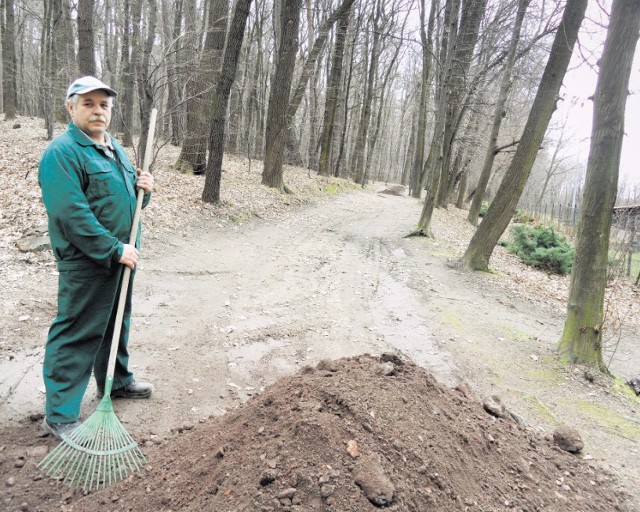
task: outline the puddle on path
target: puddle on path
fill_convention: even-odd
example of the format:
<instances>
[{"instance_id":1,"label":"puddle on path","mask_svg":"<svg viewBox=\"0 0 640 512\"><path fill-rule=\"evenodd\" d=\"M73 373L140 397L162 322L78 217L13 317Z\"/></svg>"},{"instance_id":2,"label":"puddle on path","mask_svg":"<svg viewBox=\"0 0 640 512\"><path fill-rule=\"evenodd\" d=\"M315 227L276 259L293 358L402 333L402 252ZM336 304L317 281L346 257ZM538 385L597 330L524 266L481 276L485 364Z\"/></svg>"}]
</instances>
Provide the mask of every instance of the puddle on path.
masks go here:
<instances>
[{"instance_id":1,"label":"puddle on path","mask_svg":"<svg viewBox=\"0 0 640 512\"><path fill-rule=\"evenodd\" d=\"M20 420L24 418L26 411L39 411L44 409L44 385L42 379L42 362L44 355L44 348L34 350L30 353L19 353L17 357L3 364L0 380L0 424L3 428L9 420Z\"/></svg>"},{"instance_id":2,"label":"puddle on path","mask_svg":"<svg viewBox=\"0 0 640 512\"><path fill-rule=\"evenodd\" d=\"M438 348L435 337L428 324L427 312L424 304L410 287L395 280L390 276L381 273L375 301L371 305L377 319L376 326L379 333L383 335L387 344L410 357L416 364L427 369L436 376L439 381L448 386L454 386L458 384L458 379L454 376L455 368L449 353Z\"/></svg>"}]
</instances>

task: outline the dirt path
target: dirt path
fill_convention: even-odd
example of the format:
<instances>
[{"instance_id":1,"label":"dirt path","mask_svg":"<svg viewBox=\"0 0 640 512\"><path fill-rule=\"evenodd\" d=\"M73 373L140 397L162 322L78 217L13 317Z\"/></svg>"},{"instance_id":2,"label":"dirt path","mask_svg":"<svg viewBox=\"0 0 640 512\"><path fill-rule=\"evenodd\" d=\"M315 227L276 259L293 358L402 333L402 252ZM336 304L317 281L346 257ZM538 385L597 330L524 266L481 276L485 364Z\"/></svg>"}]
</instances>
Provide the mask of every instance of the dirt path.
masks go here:
<instances>
[{"instance_id":1,"label":"dirt path","mask_svg":"<svg viewBox=\"0 0 640 512\"><path fill-rule=\"evenodd\" d=\"M135 282L135 314L132 324L132 363L138 378L152 380L157 387L151 402L118 403L118 415L129 430L144 435L189 427L201 419L230 410L277 379L326 358L399 350L433 373L440 382L452 386L466 380L480 397L496 394L531 427L549 434L557 424L567 423L580 429L585 439L585 453L613 471L640 500L638 455L640 438L639 400L610 390L611 386L577 369L567 370L557 364L552 351L562 326L562 318L532 300L509 293L501 275L463 273L448 262L458 256L456 249L441 240L402 238L414 227L421 205L413 199L361 191L341 195L316 206L306 207L273 225L259 219L231 229L213 225L196 225L184 233L147 232L143 250L144 258ZM17 335L30 340L2 363L0 421L4 434L2 444L27 416L42 412L41 348L50 316L51 303L43 303L40 320ZM56 296L54 273L24 288L25 299ZM637 335L621 349L620 373L629 372L639 360ZM84 414L91 414L97 403L91 388L85 399ZM443 223L434 225L436 232L448 229Z\"/></svg>"}]
</instances>

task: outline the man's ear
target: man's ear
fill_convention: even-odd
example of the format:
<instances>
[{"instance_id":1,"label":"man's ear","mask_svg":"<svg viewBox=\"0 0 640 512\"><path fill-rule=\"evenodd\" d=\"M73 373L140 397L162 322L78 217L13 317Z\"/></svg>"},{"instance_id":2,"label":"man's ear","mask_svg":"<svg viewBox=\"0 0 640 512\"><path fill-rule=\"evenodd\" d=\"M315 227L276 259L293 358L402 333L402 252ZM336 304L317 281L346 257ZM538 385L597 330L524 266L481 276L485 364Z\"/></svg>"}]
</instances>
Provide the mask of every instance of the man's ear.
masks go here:
<instances>
[{"instance_id":1,"label":"man's ear","mask_svg":"<svg viewBox=\"0 0 640 512\"><path fill-rule=\"evenodd\" d=\"M73 106L71 101L69 100L67 100L65 104L67 110L70 116L74 115L73 114Z\"/></svg>"}]
</instances>

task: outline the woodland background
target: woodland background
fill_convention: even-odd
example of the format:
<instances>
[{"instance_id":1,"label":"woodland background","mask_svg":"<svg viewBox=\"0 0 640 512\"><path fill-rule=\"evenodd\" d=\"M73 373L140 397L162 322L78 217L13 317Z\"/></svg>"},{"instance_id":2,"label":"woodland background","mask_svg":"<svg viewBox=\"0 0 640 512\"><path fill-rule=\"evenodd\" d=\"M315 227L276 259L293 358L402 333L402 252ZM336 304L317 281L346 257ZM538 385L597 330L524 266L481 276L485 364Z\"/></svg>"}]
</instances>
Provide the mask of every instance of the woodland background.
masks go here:
<instances>
[{"instance_id":1,"label":"woodland background","mask_svg":"<svg viewBox=\"0 0 640 512\"><path fill-rule=\"evenodd\" d=\"M509 218L516 205L551 223L575 228L586 189L584 155L571 154L575 144L566 115L553 115L550 125L536 129L542 143L526 135L527 121L543 110L535 106L547 73L563 77L567 66L554 69L554 48L583 57L584 64L595 66L603 50L587 53L581 44L561 40L572 26L583 40L601 36L607 28L614 4L633 13L633 1L597 2L583 21L587 0L322 0L158 0L1 0L2 76L2 109L7 120L19 114L43 119L50 138L56 121L66 121L63 99L69 83L78 76L92 73L119 91L111 128L138 156L143 153L151 109L159 109L158 145L170 144L181 148L174 167L181 172L206 175L201 199L212 204L221 201L222 152L263 162L262 184L287 193L284 164L302 166L321 175L350 179L363 186L372 181L403 184L414 198L427 194L416 234L428 235L432 207L469 207L469 221L476 226L484 203L497 198ZM631 277L637 256L636 208L628 216L613 218L612 260ZM536 162L518 177L523 189L511 191L509 200L501 198L503 178L527 144ZM640 186L617 182L617 168L606 171L616 182L618 204L640 204ZM571 92L559 86L559 93L549 89L547 105L554 110L558 101L572 102ZM637 38L634 16L617 16ZM610 80L624 89L624 72L610 74ZM500 219L497 205L482 228ZM617 51L632 60L635 44ZM582 282L582 296L593 295ZM494 246L483 248L486 261ZM604 159L616 161L615 151ZM598 273L605 275L606 260Z\"/></svg>"},{"instance_id":2,"label":"woodland background","mask_svg":"<svg viewBox=\"0 0 640 512\"><path fill-rule=\"evenodd\" d=\"M285 161L327 174L365 181L372 179L409 185L414 178L419 114L426 114L424 141L432 141L441 58L446 50L445 1L409 0L300 1L291 7L283 0L259 0L244 3L249 6L248 19L229 96L224 151L262 160L265 155L265 129L269 103L292 93L287 87L272 88L284 7L297 12L299 30L291 37L297 44L291 88L299 95L297 108L290 108L284 155ZM9 119L16 113L43 118L53 130L52 120L66 120L63 101L69 82L84 74L95 74L119 92L112 128L130 145L154 106L160 111L160 139L183 148L180 160L198 173L204 170L212 94L220 77L227 28L234 6L227 0L2 0L2 110ZM462 85L452 168L453 188L464 200L474 188L484 154L518 4L517 0L489 0L477 14L480 25L469 68ZM487 189L488 199L495 190L525 123L565 2L530 0L524 15L497 147L500 148ZM579 202L584 175L585 156L580 164L567 148L574 142L567 120L555 115L523 195L522 203L541 212ZM581 40L587 42L603 29L610 6L603 2L595 10L598 18L585 20ZM619 195L623 203L638 203L639 186L625 182ZM579 44L577 53L591 66L599 57ZM425 46L430 70L425 84L422 70ZM563 90L560 97L568 102L575 101L572 91ZM421 42L421 17L426 26L428 40ZM328 123L331 127L331 143L324 143ZM319 159L329 157L329 164L320 168ZM428 91L421 103L420 95L423 84ZM293 103L287 96L280 102Z\"/></svg>"}]
</instances>

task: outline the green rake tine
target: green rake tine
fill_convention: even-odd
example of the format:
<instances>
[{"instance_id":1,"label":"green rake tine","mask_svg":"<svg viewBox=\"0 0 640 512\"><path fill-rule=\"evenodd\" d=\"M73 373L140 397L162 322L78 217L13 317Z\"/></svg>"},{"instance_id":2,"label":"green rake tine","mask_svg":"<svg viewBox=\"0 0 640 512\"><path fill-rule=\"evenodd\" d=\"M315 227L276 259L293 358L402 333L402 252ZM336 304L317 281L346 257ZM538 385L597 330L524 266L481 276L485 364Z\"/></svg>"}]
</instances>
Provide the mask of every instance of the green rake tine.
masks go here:
<instances>
[{"instance_id":1,"label":"green rake tine","mask_svg":"<svg viewBox=\"0 0 640 512\"><path fill-rule=\"evenodd\" d=\"M126 475L126 467L124 467L124 462L120 453L116 453L114 460L114 466L112 467L114 479L123 479ZM110 449L117 452L117 446L126 446L126 439L123 440L122 432L117 432L117 443L115 437L112 439L114 440Z\"/></svg>"},{"instance_id":2,"label":"green rake tine","mask_svg":"<svg viewBox=\"0 0 640 512\"><path fill-rule=\"evenodd\" d=\"M82 488L85 492L100 488L124 479L130 474L141 469L146 460L137 443L128 433L113 412L104 411L108 407L101 407L99 411L69 436L64 435L62 441L38 466L52 476L66 482L72 488Z\"/></svg>"},{"instance_id":3,"label":"green rake tine","mask_svg":"<svg viewBox=\"0 0 640 512\"><path fill-rule=\"evenodd\" d=\"M108 477L108 482L109 484L125 477L120 467L120 464L116 456L108 465L108 471L106 474ZM117 439L112 436L107 436L106 439L105 451L113 452L120 443L118 438ZM105 480L105 486L106 484L106 478Z\"/></svg>"},{"instance_id":4,"label":"green rake tine","mask_svg":"<svg viewBox=\"0 0 640 512\"><path fill-rule=\"evenodd\" d=\"M76 440L72 439L73 443L72 446L80 451L81 455L80 454L78 465L71 482L75 481L77 476L76 488L80 487L81 482L84 477L83 486L83 490L87 491L87 478L92 472L92 467L95 463L89 453L82 449L88 443L87 449L92 449L92 437L87 435L88 427L85 427ZM90 418L85 424L91 425L92 419ZM91 481L88 488L90 491L91 487Z\"/></svg>"},{"instance_id":5,"label":"green rake tine","mask_svg":"<svg viewBox=\"0 0 640 512\"><path fill-rule=\"evenodd\" d=\"M78 489L80 479L86 465L86 459L83 454L80 454L76 461L69 465L66 477L71 487L75 481ZM65 440L68 446L69 455L72 455L74 451L74 445L70 443L74 442L78 444L82 444L85 434L86 426L83 430L82 425L78 431L74 432L72 437L70 436L68 440Z\"/></svg>"},{"instance_id":6,"label":"green rake tine","mask_svg":"<svg viewBox=\"0 0 640 512\"><path fill-rule=\"evenodd\" d=\"M105 486L113 482L118 481L118 473L117 475L118 464L117 457L112 457L108 459L104 459L102 484ZM104 436L102 440L102 449L106 452L113 453L114 449L119 443L118 432L112 432L112 424L110 423L104 426Z\"/></svg>"},{"instance_id":7,"label":"green rake tine","mask_svg":"<svg viewBox=\"0 0 640 512\"><path fill-rule=\"evenodd\" d=\"M76 481L76 489L80 487L80 482L89 462L85 453L81 452L81 454L78 458L77 462L74 466L70 467L68 474L70 477L70 486ZM77 435L77 440L75 435L69 440L80 446L84 444L86 437L86 432L87 428L81 428L81 430ZM71 449L75 448L73 444L71 444ZM74 467L76 471L73 471Z\"/></svg>"}]
</instances>

